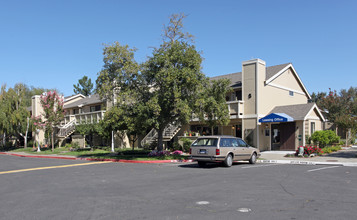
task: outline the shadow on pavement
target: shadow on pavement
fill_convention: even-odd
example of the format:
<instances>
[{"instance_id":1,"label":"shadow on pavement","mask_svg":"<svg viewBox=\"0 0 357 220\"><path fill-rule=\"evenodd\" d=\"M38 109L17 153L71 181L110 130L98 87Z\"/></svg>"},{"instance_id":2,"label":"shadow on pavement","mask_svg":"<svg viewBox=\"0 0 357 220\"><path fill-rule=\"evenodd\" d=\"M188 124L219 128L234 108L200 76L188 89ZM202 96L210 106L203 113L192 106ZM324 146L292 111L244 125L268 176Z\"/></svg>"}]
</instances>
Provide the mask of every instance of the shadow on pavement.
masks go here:
<instances>
[{"instance_id":1,"label":"shadow on pavement","mask_svg":"<svg viewBox=\"0 0 357 220\"><path fill-rule=\"evenodd\" d=\"M202 169L206 169L223 168L228 168L230 167L226 167L221 163L208 163L203 167L198 166L198 164L196 163L192 163L190 164L186 164L180 165L177 167L185 168ZM234 162L232 166L233 167L242 165L246 165L247 163L238 162Z\"/></svg>"},{"instance_id":2,"label":"shadow on pavement","mask_svg":"<svg viewBox=\"0 0 357 220\"><path fill-rule=\"evenodd\" d=\"M355 149L347 149L349 150L345 150L333 153L326 155L321 156L323 157L328 157L345 158L356 158L357 160L357 150Z\"/></svg>"}]
</instances>

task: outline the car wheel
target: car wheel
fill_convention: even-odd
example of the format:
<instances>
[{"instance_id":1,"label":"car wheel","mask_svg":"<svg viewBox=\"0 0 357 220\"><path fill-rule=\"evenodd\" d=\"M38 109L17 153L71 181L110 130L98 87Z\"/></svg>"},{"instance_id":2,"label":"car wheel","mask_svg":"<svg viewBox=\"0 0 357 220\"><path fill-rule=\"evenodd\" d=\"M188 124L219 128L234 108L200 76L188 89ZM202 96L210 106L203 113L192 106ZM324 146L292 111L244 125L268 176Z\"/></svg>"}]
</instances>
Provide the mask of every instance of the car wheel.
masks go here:
<instances>
[{"instance_id":1,"label":"car wheel","mask_svg":"<svg viewBox=\"0 0 357 220\"><path fill-rule=\"evenodd\" d=\"M249 161L250 164L255 164L257 159L257 157L256 153L253 153Z\"/></svg>"},{"instance_id":2,"label":"car wheel","mask_svg":"<svg viewBox=\"0 0 357 220\"><path fill-rule=\"evenodd\" d=\"M231 154L228 154L228 155L224 161L224 165L227 167L231 167L233 163L233 159Z\"/></svg>"},{"instance_id":3,"label":"car wheel","mask_svg":"<svg viewBox=\"0 0 357 220\"><path fill-rule=\"evenodd\" d=\"M198 166L201 167L205 167L206 166L206 162L200 161L198 161Z\"/></svg>"}]
</instances>

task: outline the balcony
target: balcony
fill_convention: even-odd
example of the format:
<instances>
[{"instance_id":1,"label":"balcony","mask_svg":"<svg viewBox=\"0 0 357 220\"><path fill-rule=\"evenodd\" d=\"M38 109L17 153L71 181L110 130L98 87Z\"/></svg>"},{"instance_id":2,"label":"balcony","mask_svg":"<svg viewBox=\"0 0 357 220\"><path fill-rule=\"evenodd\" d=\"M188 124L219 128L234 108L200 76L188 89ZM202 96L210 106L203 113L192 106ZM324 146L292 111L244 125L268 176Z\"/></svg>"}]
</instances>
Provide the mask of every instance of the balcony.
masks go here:
<instances>
[{"instance_id":1,"label":"balcony","mask_svg":"<svg viewBox=\"0 0 357 220\"><path fill-rule=\"evenodd\" d=\"M243 101L231 101L227 102L229 113L231 119L242 118L244 113L244 108Z\"/></svg>"},{"instance_id":2,"label":"balcony","mask_svg":"<svg viewBox=\"0 0 357 220\"><path fill-rule=\"evenodd\" d=\"M244 113L244 105L243 101L229 101L227 102L226 102L229 108L230 119L233 119L242 118Z\"/></svg>"},{"instance_id":3,"label":"balcony","mask_svg":"<svg viewBox=\"0 0 357 220\"><path fill-rule=\"evenodd\" d=\"M104 119L104 115L106 111L102 110L103 111L97 111L93 112L83 113L72 115L66 115L62 124L63 125L64 125L74 120L76 124L89 123L98 123L99 121Z\"/></svg>"},{"instance_id":4,"label":"balcony","mask_svg":"<svg viewBox=\"0 0 357 220\"><path fill-rule=\"evenodd\" d=\"M243 101L228 101L227 103L226 101L229 111L230 119L236 119L243 118L244 110L244 105ZM195 121L195 122L199 121L198 117L197 117L194 115L193 114L191 121Z\"/></svg>"}]
</instances>

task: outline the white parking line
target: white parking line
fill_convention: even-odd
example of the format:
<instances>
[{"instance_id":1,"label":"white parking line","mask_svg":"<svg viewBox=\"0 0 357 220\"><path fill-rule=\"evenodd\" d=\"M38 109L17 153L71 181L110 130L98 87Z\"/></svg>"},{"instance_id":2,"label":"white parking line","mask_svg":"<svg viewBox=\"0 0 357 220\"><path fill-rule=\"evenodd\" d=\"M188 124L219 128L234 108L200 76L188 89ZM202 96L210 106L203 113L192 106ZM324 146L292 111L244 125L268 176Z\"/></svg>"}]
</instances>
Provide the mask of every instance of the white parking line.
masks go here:
<instances>
[{"instance_id":1,"label":"white parking line","mask_svg":"<svg viewBox=\"0 0 357 220\"><path fill-rule=\"evenodd\" d=\"M339 166L332 166L328 167L324 167L310 170L306 171L308 172L312 172L326 169L334 168L341 167Z\"/></svg>"},{"instance_id":2,"label":"white parking line","mask_svg":"<svg viewBox=\"0 0 357 220\"><path fill-rule=\"evenodd\" d=\"M242 167L241 168L245 169L246 168L250 168L265 167L270 166L283 165L281 164L268 164L266 165L253 165Z\"/></svg>"}]
</instances>

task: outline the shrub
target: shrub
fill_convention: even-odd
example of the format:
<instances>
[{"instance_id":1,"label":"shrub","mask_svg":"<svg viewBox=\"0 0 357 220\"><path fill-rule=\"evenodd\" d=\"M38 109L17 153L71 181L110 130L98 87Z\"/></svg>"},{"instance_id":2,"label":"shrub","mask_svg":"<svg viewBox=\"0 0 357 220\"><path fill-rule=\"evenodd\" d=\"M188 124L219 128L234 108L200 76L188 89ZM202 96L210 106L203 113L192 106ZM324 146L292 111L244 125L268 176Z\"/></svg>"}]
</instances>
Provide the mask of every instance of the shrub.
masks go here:
<instances>
[{"instance_id":1,"label":"shrub","mask_svg":"<svg viewBox=\"0 0 357 220\"><path fill-rule=\"evenodd\" d=\"M187 151L188 153L191 146L192 142L190 139L186 138L182 138L181 140L183 143L183 151L187 153Z\"/></svg>"},{"instance_id":2,"label":"shrub","mask_svg":"<svg viewBox=\"0 0 357 220\"><path fill-rule=\"evenodd\" d=\"M175 155L182 155L183 153L183 152L179 150L176 150L170 154Z\"/></svg>"},{"instance_id":3,"label":"shrub","mask_svg":"<svg viewBox=\"0 0 357 220\"><path fill-rule=\"evenodd\" d=\"M170 154L170 152L168 151L164 151L166 150L160 151L155 150L151 151L148 155L148 156L155 157L160 157L169 156Z\"/></svg>"},{"instance_id":4,"label":"shrub","mask_svg":"<svg viewBox=\"0 0 357 220\"><path fill-rule=\"evenodd\" d=\"M151 143L145 143L147 144L143 145L143 149L146 150L154 150L157 146L157 142L155 141Z\"/></svg>"},{"instance_id":5,"label":"shrub","mask_svg":"<svg viewBox=\"0 0 357 220\"><path fill-rule=\"evenodd\" d=\"M321 155L323 152L319 147L315 146L306 146L302 147L304 148L304 155L308 155L308 156L312 154ZM299 154L299 149L297 149L295 155L298 156Z\"/></svg>"},{"instance_id":6,"label":"shrub","mask_svg":"<svg viewBox=\"0 0 357 220\"><path fill-rule=\"evenodd\" d=\"M342 149L341 146L332 146L330 147L325 147L322 149L323 153L330 154L330 153L338 151Z\"/></svg>"},{"instance_id":7,"label":"shrub","mask_svg":"<svg viewBox=\"0 0 357 220\"><path fill-rule=\"evenodd\" d=\"M322 131L317 131L313 133L311 137L312 141L316 144L319 144L319 146L323 147L329 144L336 143L340 142L339 141L340 137L335 134L336 133L331 130L326 130Z\"/></svg>"},{"instance_id":8,"label":"shrub","mask_svg":"<svg viewBox=\"0 0 357 220\"><path fill-rule=\"evenodd\" d=\"M29 140L27 144L27 147L32 147L34 145L34 141L33 140Z\"/></svg>"},{"instance_id":9,"label":"shrub","mask_svg":"<svg viewBox=\"0 0 357 220\"><path fill-rule=\"evenodd\" d=\"M173 145L173 150L176 151L181 151L182 150L182 146L177 142L174 142Z\"/></svg>"}]
</instances>

